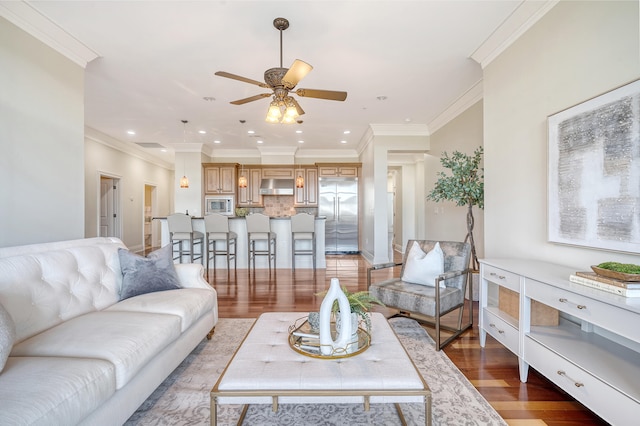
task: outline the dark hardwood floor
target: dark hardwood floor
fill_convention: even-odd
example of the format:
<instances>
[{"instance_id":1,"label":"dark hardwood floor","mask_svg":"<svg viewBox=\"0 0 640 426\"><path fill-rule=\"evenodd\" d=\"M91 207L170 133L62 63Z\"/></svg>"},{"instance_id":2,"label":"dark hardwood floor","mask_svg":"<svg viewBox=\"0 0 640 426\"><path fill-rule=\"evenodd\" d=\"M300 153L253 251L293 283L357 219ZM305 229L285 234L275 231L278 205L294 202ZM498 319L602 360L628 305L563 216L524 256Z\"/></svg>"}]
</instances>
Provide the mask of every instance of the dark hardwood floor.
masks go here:
<instances>
[{"instance_id":1,"label":"dark hardwood floor","mask_svg":"<svg viewBox=\"0 0 640 426\"><path fill-rule=\"evenodd\" d=\"M478 312L478 303L474 301L474 327L443 350L479 391L511 426L533 426L537 425L564 426L607 425L601 419L536 372L530 368L528 383L520 383L517 358L491 337L487 337L486 348L480 348L477 324ZM249 275L247 270L229 271L220 268L216 273L211 269L207 277L218 293L219 314L220 318L255 318L264 312L285 311L310 312L318 309L322 299L314 294L327 289L331 278L339 278L341 285L346 286L350 291L365 290L367 285L366 270L369 265L360 255L327 256L327 268L315 271L300 268L294 272L290 270L258 270ZM393 276L391 270L375 271L375 280L380 280ZM430 335L434 337L434 329L424 326ZM394 273L399 274L399 267Z\"/></svg>"}]
</instances>

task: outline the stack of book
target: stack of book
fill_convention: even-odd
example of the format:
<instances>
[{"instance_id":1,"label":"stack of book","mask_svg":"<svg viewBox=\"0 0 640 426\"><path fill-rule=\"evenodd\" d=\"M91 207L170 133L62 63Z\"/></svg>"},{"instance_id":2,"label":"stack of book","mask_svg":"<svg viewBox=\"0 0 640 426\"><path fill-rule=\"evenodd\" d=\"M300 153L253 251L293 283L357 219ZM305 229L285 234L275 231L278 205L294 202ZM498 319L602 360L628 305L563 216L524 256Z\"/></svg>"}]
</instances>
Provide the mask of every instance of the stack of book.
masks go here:
<instances>
[{"instance_id":1,"label":"stack of book","mask_svg":"<svg viewBox=\"0 0 640 426\"><path fill-rule=\"evenodd\" d=\"M598 275L594 272L587 271L583 272L576 272L575 274L571 274L569 278L571 282L583 285L627 297L640 297L640 282L634 281L624 281Z\"/></svg>"}]
</instances>

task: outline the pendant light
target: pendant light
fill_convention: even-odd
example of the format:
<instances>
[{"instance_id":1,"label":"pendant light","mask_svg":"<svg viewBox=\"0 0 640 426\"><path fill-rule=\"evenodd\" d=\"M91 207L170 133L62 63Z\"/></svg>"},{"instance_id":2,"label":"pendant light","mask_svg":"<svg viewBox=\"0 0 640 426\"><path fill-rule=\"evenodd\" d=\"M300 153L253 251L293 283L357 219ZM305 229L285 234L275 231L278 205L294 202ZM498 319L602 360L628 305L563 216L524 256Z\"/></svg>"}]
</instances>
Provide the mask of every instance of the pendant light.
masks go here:
<instances>
[{"instance_id":1,"label":"pendant light","mask_svg":"<svg viewBox=\"0 0 640 426\"><path fill-rule=\"evenodd\" d=\"M186 161L183 157L183 172L184 172L183 176L180 180L180 188L189 188L189 181L186 175ZM186 145L186 124L189 122L186 120L182 120L183 126L183 141Z\"/></svg>"},{"instance_id":2,"label":"pendant light","mask_svg":"<svg viewBox=\"0 0 640 426\"><path fill-rule=\"evenodd\" d=\"M241 188L247 188L247 179L245 175L244 174L244 169L242 164L241 166L241 171L240 176L238 180L238 187Z\"/></svg>"},{"instance_id":3,"label":"pendant light","mask_svg":"<svg viewBox=\"0 0 640 426\"><path fill-rule=\"evenodd\" d=\"M295 184L296 188L304 188L304 179L302 175L302 168L298 169L298 175L295 180ZM294 169L296 169L295 164L295 153L294 156Z\"/></svg>"}]
</instances>

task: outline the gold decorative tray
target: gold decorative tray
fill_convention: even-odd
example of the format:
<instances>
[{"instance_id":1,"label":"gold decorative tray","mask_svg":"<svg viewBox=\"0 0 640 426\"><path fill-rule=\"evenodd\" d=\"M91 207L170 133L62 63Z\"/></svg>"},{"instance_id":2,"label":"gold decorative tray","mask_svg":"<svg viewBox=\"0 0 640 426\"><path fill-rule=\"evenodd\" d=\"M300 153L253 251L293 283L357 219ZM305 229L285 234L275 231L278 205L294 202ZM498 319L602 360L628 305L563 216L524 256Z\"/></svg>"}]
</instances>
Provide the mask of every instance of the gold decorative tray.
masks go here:
<instances>
[{"instance_id":1,"label":"gold decorative tray","mask_svg":"<svg viewBox=\"0 0 640 426\"><path fill-rule=\"evenodd\" d=\"M597 266L591 266L592 270L598 275L622 281L632 282L636 281L640 281L640 274L631 274L619 272L607 269L601 268Z\"/></svg>"},{"instance_id":2,"label":"gold decorative tray","mask_svg":"<svg viewBox=\"0 0 640 426\"><path fill-rule=\"evenodd\" d=\"M320 349L321 347L318 333L312 330L308 322L306 316L296 321L296 323L289 327L289 336L288 341L291 348L300 354L314 358L323 359L337 359L351 357L359 354L365 351L370 345L371 340L370 333L359 327L353 340L344 348L334 349L332 355L323 355ZM332 333L335 339L335 323L332 322Z\"/></svg>"}]
</instances>

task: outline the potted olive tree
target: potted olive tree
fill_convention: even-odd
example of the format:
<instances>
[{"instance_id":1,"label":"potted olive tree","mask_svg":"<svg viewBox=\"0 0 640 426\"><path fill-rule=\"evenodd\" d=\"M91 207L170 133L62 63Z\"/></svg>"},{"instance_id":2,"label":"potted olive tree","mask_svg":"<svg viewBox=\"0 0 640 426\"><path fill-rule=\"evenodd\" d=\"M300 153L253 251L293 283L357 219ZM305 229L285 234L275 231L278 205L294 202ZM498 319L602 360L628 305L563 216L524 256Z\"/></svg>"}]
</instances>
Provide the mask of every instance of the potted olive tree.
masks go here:
<instances>
[{"instance_id":1,"label":"potted olive tree","mask_svg":"<svg viewBox=\"0 0 640 426\"><path fill-rule=\"evenodd\" d=\"M467 226L467 233L464 241L470 243L472 254L472 269L478 271L479 263L477 258L473 234L474 224L473 207L477 205L480 209L484 209L484 169L480 167L483 153L483 149L481 145L474 151L473 155L468 155L455 150L450 157L445 151L440 160L442 167L450 170L451 175L441 171L436 174L438 178L432 191L428 194L427 199L435 201L450 201L455 202L457 206L466 206L468 210L466 218Z\"/></svg>"}]
</instances>

